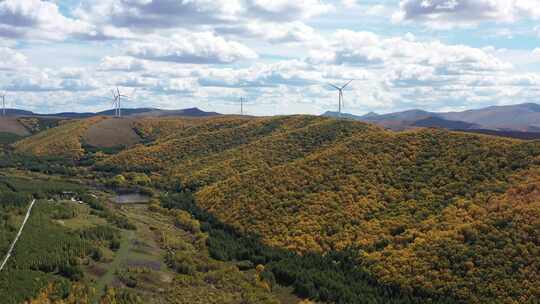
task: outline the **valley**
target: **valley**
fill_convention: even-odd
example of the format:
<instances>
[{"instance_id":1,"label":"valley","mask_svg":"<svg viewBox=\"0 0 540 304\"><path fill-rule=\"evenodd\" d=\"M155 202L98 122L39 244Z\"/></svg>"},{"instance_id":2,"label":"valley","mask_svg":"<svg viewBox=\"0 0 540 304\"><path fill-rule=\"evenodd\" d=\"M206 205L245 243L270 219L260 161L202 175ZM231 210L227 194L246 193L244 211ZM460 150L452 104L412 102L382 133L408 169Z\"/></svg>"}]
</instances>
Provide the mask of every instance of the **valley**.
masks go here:
<instances>
[{"instance_id":1,"label":"valley","mask_svg":"<svg viewBox=\"0 0 540 304\"><path fill-rule=\"evenodd\" d=\"M76 190L85 202L73 201L57 188L47 186L53 181L37 180L34 174L26 187L42 187L52 199L41 199L36 202L35 213L29 218L28 225L15 249L13 257L0 275L0 297L10 303L22 303L24 299L31 303L233 303L241 301L252 303L279 303L276 297L253 278L254 274L242 273L233 263L221 262L211 259L205 244L208 235L200 231L182 229L175 217L175 212L169 212L159 206L114 204L108 198L110 194L82 186ZM8 219L17 217L17 210L3 205L2 216ZM18 171L16 177L3 175L1 180L12 184L14 179L24 179Z\"/></svg>"},{"instance_id":2,"label":"valley","mask_svg":"<svg viewBox=\"0 0 540 304\"><path fill-rule=\"evenodd\" d=\"M540 229L540 142L424 128L396 132L363 122L327 117L299 115L255 118L235 116L197 117L135 117L120 119L101 116L67 121L4 145L0 153L2 218L5 229L0 238L0 253L4 253L32 196L38 201L6 271L0 273L0 294L15 299L10 303L73 303L74 297L87 299L88 303L280 303L478 303L533 303L540 298L540 290L535 283L540 277L540 240L537 233ZM148 202L114 204L115 191L124 189L148 198ZM84 203L71 202L66 190Z\"/></svg>"}]
</instances>

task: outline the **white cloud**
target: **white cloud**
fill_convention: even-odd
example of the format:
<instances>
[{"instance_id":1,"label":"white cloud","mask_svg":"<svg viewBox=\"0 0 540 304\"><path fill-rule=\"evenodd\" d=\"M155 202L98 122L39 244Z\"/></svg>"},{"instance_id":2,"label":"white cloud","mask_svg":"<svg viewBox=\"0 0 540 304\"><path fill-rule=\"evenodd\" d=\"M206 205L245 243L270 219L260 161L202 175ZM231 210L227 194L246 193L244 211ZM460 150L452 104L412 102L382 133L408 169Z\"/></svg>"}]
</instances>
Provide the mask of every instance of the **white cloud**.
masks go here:
<instances>
[{"instance_id":1,"label":"white cloud","mask_svg":"<svg viewBox=\"0 0 540 304\"><path fill-rule=\"evenodd\" d=\"M176 1L166 0L82 0L81 4L71 13L84 24L88 24L88 28L75 36L80 39L95 40L141 39L141 36L154 35L168 36L177 30L196 32L213 32L242 39L248 37L264 39L272 43L285 42L306 42L319 43L319 38L311 27L305 25L303 21L332 10L333 6L324 3L320 0L299 0L295 1L281 0L180 0Z\"/></svg>"},{"instance_id":2,"label":"white cloud","mask_svg":"<svg viewBox=\"0 0 540 304\"><path fill-rule=\"evenodd\" d=\"M65 79L82 79L86 72L86 70L82 68L70 67L64 67L57 71L56 73L58 77ZM55 71L50 71L53 72Z\"/></svg>"},{"instance_id":3,"label":"white cloud","mask_svg":"<svg viewBox=\"0 0 540 304\"><path fill-rule=\"evenodd\" d=\"M107 56L102 59L100 64L98 70L105 71L122 71L129 72L142 71L146 69L146 65L144 61L132 57L126 56L117 56L115 57Z\"/></svg>"},{"instance_id":4,"label":"white cloud","mask_svg":"<svg viewBox=\"0 0 540 304\"><path fill-rule=\"evenodd\" d=\"M311 45L324 45L325 41L315 30L315 29L301 22L297 21L298 22L280 23L250 22L244 24L240 24L229 26L221 26L216 28L216 32L223 35L232 35L244 38L249 38L262 39L271 43L303 43Z\"/></svg>"},{"instance_id":5,"label":"white cloud","mask_svg":"<svg viewBox=\"0 0 540 304\"><path fill-rule=\"evenodd\" d=\"M286 0L246 0L246 7L248 13L258 18L274 21L287 21L308 19L315 16L329 12L333 8L330 4L325 4L319 0L298 0L294 1Z\"/></svg>"},{"instance_id":6,"label":"white cloud","mask_svg":"<svg viewBox=\"0 0 540 304\"><path fill-rule=\"evenodd\" d=\"M192 0L186 1L152 0L84 0L79 8L75 10L75 15L83 20L91 22L95 24L109 24L121 28L141 29L145 31L155 29L171 28L204 24L212 24L236 20L238 15L243 9L240 0Z\"/></svg>"},{"instance_id":7,"label":"white cloud","mask_svg":"<svg viewBox=\"0 0 540 304\"><path fill-rule=\"evenodd\" d=\"M437 69L439 73L475 73L483 71L497 71L511 68L512 66L484 50L463 45L449 45L436 41L425 42L417 41L409 35L405 38L387 38L379 36L371 32L356 32L348 30L340 30L335 34L330 48L311 51L308 61L314 63L324 63L342 65L360 66L377 68L383 66L397 67L406 64L412 64L428 66Z\"/></svg>"},{"instance_id":8,"label":"white cloud","mask_svg":"<svg viewBox=\"0 0 540 304\"><path fill-rule=\"evenodd\" d=\"M88 91L92 91L98 88L98 84L95 80L91 79L65 79L60 82L59 86L59 90L61 90L73 92Z\"/></svg>"},{"instance_id":9,"label":"white cloud","mask_svg":"<svg viewBox=\"0 0 540 304\"><path fill-rule=\"evenodd\" d=\"M531 18L536 19L540 18L540 7L537 0L400 0L400 9L393 16L393 20L397 22L408 21L419 21L428 23L433 26L444 28L456 26L466 26L475 25L482 21L511 22L524 18Z\"/></svg>"},{"instance_id":10,"label":"white cloud","mask_svg":"<svg viewBox=\"0 0 540 304\"><path fill-rule=\"evenodd\" d=\"M117 86L129 87L136 88L147 88L154 87L157 85L158 81L157 79L144 77L140 76L128 75L130 76L121 77L120 79L116 80L115 81L114 85Z\"/></svg>"},{"instance_id":11,"label":"white cloud","mask_svg":"<svg viewBox=\"0 0 540 304\"><path fill-rule=\"evenodd\" d=\"M156 37L152 42L132 43L129 48L128 54L139 58L156 61L164 61L182 63L205 64L226 64L235 62L241 60L249 60L258 58L256 53L246 46L240 43L226 40L209 32L197 33L176 34L167 38Z\"/></svg>"},{"instance_id":12,"label":"white cloud","mask_svg":"<svg viewBox=\"0 0 540 304\"><path fill-rule=\"evenodd\" d=\"M74 13L80 19L96 25L110 25L120 28L128 28L134 30L150 31L159 29L196 27L204 25L234 25L240 22L252 21L255 19L275 22L304 20L331 10L332 6L323 3L319 0L299 0L295 1L281 0L189 0L181 1L159 0L84 0Z\"/></svg>"},{"instance_id":13,"label":"white cloud","mask_svg":"<svg viewBox=\"0 0 540 304\"><path fill-rule=\"evenodd\" d=\"M27 57L22 54L15 51L9 48L4 47L0 47L0 70L14 70L21 69L28 66Z\"/></svg>"},{"instance_id":14,"label":"white cloud","mask_svg":"<svg viewBox=\"0 0 540 304\"><path fill-rule=\"evenodd\" d=\"M70 92L93 91L99 87L99 82L88 75L85 74L83 69L75 68L63 69L59 71L56 71L48 69L41 70L33 68L30 68L23 71L21 69L4 88L8 91L27 92L27 93L36 92L57 92L61 91Z\"/></svg>"},{"instance_id":15,"label":"white cloud","mask_svg":"<svg viewBox=\"0 0 540 304\"><path fill-rule=\"evenodd\" d=\"M349 8L354 8L358 6L358 1L356 0L342 0L341 2L344 7Z\"/></svg>"},{"instance_id":16,"label":"white cloud","mask_svg":"<svg viewBox=\"0 0 540 304\"><path fill-rule=\"evenodd\" d=\"M0 2L0 36L11 38L17 38L24 37L32 39L45 40L51 39L55 40L64 39L68 34L81 33L88 31L89 25L83 22L65 17L60 12L57 5L51 1L31 0L5 0Z\"/></svg>"},{"instance_id":17,"label":"white cloud","mask_svg":"<svg viewBox=\"0 0 540 304\"><path fill-rule=\"evenodd\" d=\"M61 89L58 82L50 78L48 74L44 73L39 73L37 74L21 76L14 78L11 82L6 88L7 91L30 92L40 92L57 91Z\"/></svg>"},{"instance_id":18,"label":"white cloud","mask_svg":"<svg viewBox=\"0 0 540 304\"><path fill-rule=\"evenodd\" d=\"M221 69L201 70L195 75L199 77L199 82L202 86L213 87L252 88L265 88L282 86L303 87L323 83L321 72L317 71L304 62L294 60L292 61L285 61L274 64L257 64L247 69L232 70L230 69Z\"/></svg>"},{"instance_id":19,"label":"white cloud","mask_svg":"<svg viewBox=\"0 0 540 304\"><path fill-rule=\"evenodd\" d=\"M189 78L177 79L174 78L170 79L166 79L158 81L151 89L154 92L160 94L166 94L177 95L181 94L186 95L191 95L197 91L198 85L195 79Z\"/></svg>"},{"instance_id":20,"label":"white cloud","mask_svg":"<svg viewBox=\"0 0 540 304\"><path fill-rule=\"evenodd\" d=\"M347 9L353 9L359 14L367 16L385 16L392 13L390 6L386 6L381 4L366 4L359 0L342 0L341 2L343 6Z\"/></svg>"}]
</instances>

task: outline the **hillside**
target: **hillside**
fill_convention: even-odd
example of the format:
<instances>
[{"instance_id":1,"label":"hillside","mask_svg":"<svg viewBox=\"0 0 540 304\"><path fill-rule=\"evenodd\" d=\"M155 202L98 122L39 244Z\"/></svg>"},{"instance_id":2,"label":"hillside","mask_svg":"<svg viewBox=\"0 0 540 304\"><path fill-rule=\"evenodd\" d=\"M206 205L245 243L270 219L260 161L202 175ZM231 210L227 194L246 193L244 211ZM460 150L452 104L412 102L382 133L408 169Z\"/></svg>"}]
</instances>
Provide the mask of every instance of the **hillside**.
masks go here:
<instances>
[{"instance_id":1,"label":"hillside","mask_svg":"<svg viewBox=\"0 0 540 304\"><path fill-rule=\"evenodd\" d=\"M68 120L64 121L57 127L42 131L15 143L15 147L18 152L30 154L43 157L61 157L74 160L78 160L88 151L84 150L86 146L101 148L126 147L132 146L138 143L142 140L136 132L133 120L125 118L120 119L101 116L94 117L80 120ZM31 121L43 120L40 118L19 118L19 120L28 123Z\"/></svg>"},{"instance_id":2,"label":"hillside","mask_svg":"<svg viewBox=\"0 0 540 304\"><path fill-rule=\"evenodd\" d=\"M355 136L349 140L291 163L267 169L263 168L230 177L224 181L203 189L197 194L198 202L205 208L244 233L256 231L267 244L302 252L343 250L351 246L358 249L361 264L381 282L407 289L457 297L466 302L487 302L491 299L513 299L516 293L525 299L537 296L536 289L523 288L531 276L539 276L536 271L527 274L514 271L535 262L534 252L539 249L538 243L532 243L531 253L518 254L519 249L500 245L518 243L524 245L537 238L533 222L521 221L520 217L539 216L539 204L520 203L507 199L501 194L509 187L508 178L537 162L540 146L443 132L421 131L412 133L392 134L374 133ZM512 253L522 266L507 264L507 251ZM491 284L497 286L498 292L490 291ZM519 204L520 209L512 209L509 205ZM494 206L492 200L497 201L501 210Z\"/></svg>"},{"instance_id":3,"label":"hillside","mask_svg":"<svg viewBox=\"0 0 540 304\"><path fill-rule=\"evenodd\" d=\"M90 126L105 119L101 117L89 118L91 119L70 121L66 122L55 128L49 129L15 143L16 150L21 153L31 154L42 157L60 157L72 159L79 159L84 153L83 145L81 139Z\"/></svg>"},{"instance_id":4,"label":"hillside","mask_svg":"<svg viewBox=\"0 0 540 304\"><path fill-rule=\"evenodd\" d=\"M122 170L148 171L165 170L175 177L178 172L186 172L178 177L187 183L200 184L207 184L234 174L252 169L270 167L302 157L320 148L333 143L342 138L348 137L354 132L374 128L363 124L305 116L253 119L233 118L213 119L201 124L177 130L172 135L158 140L153 144L124 151L104 161L101 165Z\"/></svg>"},{"instance_id":5,"label":"hillside","mask_svg":"<svg viewBox=\"0 0 540 304\"><path fill-rule=\"evenodd\" d=\"M436 294L451 295L466 301L486 301L497 298L512 299L518 296L529 298L537 293L534 289L522 288L525 281L539 274L515 272L515 265L504 265L507 256L489 239L501 237L500 241L522 243L535 236L528 230L518 225L500 226L500 218L509 217L505 221L533 214L540 215L536 205L521 204L506 198L520 185L515 180L534 173L540 154L540 144L442 131L424 130L394 133L358 122L299 116L238 121L230 121L216 130L213 120L210 124L184 129L150 145L123 152L105 161L103 165L112 166L121 171L131 170L167 172L170 177L199 188L196 199L202 207L242 232L259 234L266 244L301 252L313 251L324 252L355 247L359 253L359 260L378 281L410 290L421 290ZM534 263L533 255L523 254L523 263ZM494 211L492 201L497 201L502 209ZM487 292L494 283L501 291ZM499 281L503 277L508 277L510 281ZM403 265L412 265L405 272ZM508 206L521 205L516 210Z\"/></svg>"},{"instance_id":6,"label":"hillside","mask_svg":"<svg viewBox=\"0 0 540 304\"><path fill-rule=\"evenodd\" d=\"M95 147L107 147L128 146L132 146L140 142L141 138L135 132L133 128L133 121L128 119L106 119L91 125L82 136L82 141L86 144Z\"/></svg>"},{"instance_id":7,"label":"hillside","mask_svg":"<svg viewBox=\"0 0 540 304\"><path fill-rule=\"evenodd\" d=\"M57 127L61 123L61 119L45 117L15 117L8 116L4 117L0 117L0 145L5 144L10 144L24 137L52 128Z\"/></svg>"},{"instance_id":8,"label":"hillside","mask_svg":"<svg viewBox=\"0 0 540 304\"><path fill-rule=\"evenodd\" d=\"M0 133L5 133L14 134L20 136L25 136L30 134L30 133L17 119L9 117L0 117Z\"/></svg>"},{"instance_id":9,"label":"hillside","mask_svg":"<svg viewBox=\"0 0 540 304\"><path fill-rule=\"evenodd\" d=\"M333 256L352 252L355 267L347 270L355 280L375 287L373 303L442 303L441 298L450 303L493 303L532 302L540 297L540 290L535 284L540 278L539 252L540 206L540 143L431 129L394 132L361 122L310 116L283 116L268 118L223 117L195 119L177 118L148 118L134 120L131 125L145 143L100 159L94 169L129 176L131 171L147 173L155 187L183 192L181 198L193 191L197 206L240 235L258 237L263 245L305 255L309 253ZM345 299L355 299L341 285L332 287L315 272L310 279L290 279L291 274L285 274L287 262L272 262L271 251L265 250L269 267L280 282L294 284L296 292L306 297L348 303ZM247 259L260 264L262 254L250 253L252 241L238 247L244 249L237 253L228 253L232 245L209 244L219 259ZM96 122L85 120L38 134L39 141L62 132L77 134ZM404 302L385 301L383 294L404 295ZM26 147L29 140L22 140L16 147ZM193 212L193 206L181 205Z\"/></svg>"}]
</instances>

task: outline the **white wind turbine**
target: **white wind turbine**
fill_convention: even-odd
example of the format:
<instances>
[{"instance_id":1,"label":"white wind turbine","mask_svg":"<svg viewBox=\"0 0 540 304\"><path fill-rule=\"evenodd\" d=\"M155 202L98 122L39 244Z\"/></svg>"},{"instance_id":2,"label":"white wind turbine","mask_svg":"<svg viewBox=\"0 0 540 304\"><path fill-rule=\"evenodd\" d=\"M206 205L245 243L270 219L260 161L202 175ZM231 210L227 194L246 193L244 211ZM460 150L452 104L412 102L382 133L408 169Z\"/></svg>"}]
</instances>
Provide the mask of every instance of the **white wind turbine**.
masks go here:
<instances>
[{"instance_id":1,"label":"white wind turbine","mask_svg":"<svg viewBox=\"0 0 540 304\"><path fill-rule=\"evenodd\" d=\"M118 87L117 86L116 91L112 89L113 97L113 106L115 106L115 116L119 118L122 116L122 103L121 103L123 99L125 100L129 98L129 96L121 94ZM138 89L134 89L130 95L134 97L137 90Z\"/></svg>"},{"instance_id":2,"label":"white wind turbine","mask_svg":"<svg viewBox=\"0 0 540 304\"><path fill-rule=\"evenodd\" d=\"M6 109L5 96L6 96L5 92L2 92L0 95L0 96L2 99L2 116L5 117L6 115Z\"/></svg>"},{"instance_id":3,"label":"white wind turbine","mask_svg":"<svg viewBox=\"0 0 540 304\"><path fill-rule=\"evenodd\" d=\"M113 96L113 100L112 104L114 108L115 112L114 116L117 117L118 117L118 103L119 105L118 101L119 97L117 96L115 91L113 89L112 91Z\"/></svg>"},{"instance_id":4,"label":"white wind turbine","mask_svg":"<svg viewBox=\"0 0 540 304\"><path fill-rule=\"evenodd\" d=\"M118 116L120 119L122 114L121 111L122 111L121 104L122 98L128 98L128 96L124 95L122 95L117 86L117 95L116 95L118 99L117 101L118 111Z\"/></svg>"},{"instance_id":5,"label":"white wind turbine","mask_svg":"<svg viewBox=\"0 0 540 304\"><path fill-rule=\"evenodd\" d=\"M339 94L338 103L338 114L341 118L341 114L344 102L343 91L353 80L351 80L341 87L339 87L333 84L329 84L329 85L337 90L338 90Z\"/></svg>"},{"instance_id":6,"label":"white wind turbine","mask_svg":"<svg viewBox=\"0 0 540 304\"><path fill-rule=\"evenodd\" d=\"M244 113L244 105L245 99L246 98L242 97L240 99L240 115L242 115L243 117Z\"/></svg>"}]
</instances>

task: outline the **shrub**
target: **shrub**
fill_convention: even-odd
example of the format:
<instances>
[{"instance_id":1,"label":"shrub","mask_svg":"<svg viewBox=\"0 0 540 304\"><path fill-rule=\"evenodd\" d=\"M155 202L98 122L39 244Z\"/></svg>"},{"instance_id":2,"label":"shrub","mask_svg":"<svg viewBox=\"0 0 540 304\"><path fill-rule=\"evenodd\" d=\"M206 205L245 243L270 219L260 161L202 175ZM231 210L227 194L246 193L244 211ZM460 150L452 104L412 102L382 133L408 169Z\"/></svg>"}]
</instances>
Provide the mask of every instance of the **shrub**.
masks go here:
<instances>
[{"instance_id":1,"label":"shrub","mask_svg":"<svg viewBox=\"0 0 540 304\"><path fill-rule=\"evenodd\" d=\"M177 211L175 221L176 226L182 229L190 232L194 234L199 233L201 230L200 224L197 220L192 218L190 214L184 211Z\"/></svg>"}]
</instances>

